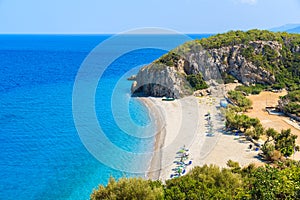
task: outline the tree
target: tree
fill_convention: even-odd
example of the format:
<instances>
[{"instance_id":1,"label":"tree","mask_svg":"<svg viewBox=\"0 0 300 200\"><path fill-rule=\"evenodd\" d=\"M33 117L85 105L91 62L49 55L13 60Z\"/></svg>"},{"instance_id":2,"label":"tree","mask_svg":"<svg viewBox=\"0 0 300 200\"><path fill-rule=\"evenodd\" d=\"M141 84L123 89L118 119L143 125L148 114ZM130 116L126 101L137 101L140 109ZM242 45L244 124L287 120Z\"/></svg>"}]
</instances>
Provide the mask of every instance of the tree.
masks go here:
<instances>
[{"instance_id":1,"label":"tree","mask_svg":"<svg viewBox=\"0 0 300 200\"><path fill-rule=\"evenodd\" d=\"M295 114L298 116L300 116L300 104L297 102L289 102L288 104L284 106L284 111L288 113Z\"/></svg>"},{"instance_id":2,"label":"tree","mask_svg":"<svg viewBox=\"0 0 300 200\"><path fill-rule=\"evenodd\" d=\"M264 129L261 123L257 124L254 128L255 131L253 135L253 139L257 139L255 140L259 139L260 136L263 135L264 131Z\"/></svg>"},{"instance_id":3,"label":"tree","mask_svg":"<svg viewBox=\"0 0 300 200\"><path fill-rule=\"evenodd\" d=\"M199 90L208 88L208 86L204 80L202 75L201 74L200 72L199 74L195 74L187 75L187 80L190 84L193 89L194 87L194 90Z\"/></svg>"},{"instance_id":4,"label":"tree","mask_svg":"<svg viewBox=\"0 0 300 200\"><path fill-rule=\"evenodd\" d=\"M264 144L266 144L270 142L274 141L274 140L278 135L279 133L273 128L268 128L265 132L266 137L267 135L267 139Z\"/></svg>"},{"instance_id":5,"label":"tree","mask_svg":"<svg viewBox=\"0 0 300 200\"><path fill-rule=\"evenodd\" d=\"M241 168L238 162L235 162L231 160L228 160L226 164L227 164L227 166L231 168L232 172L236 173L239 172L240 172Z\"/></svg>"},{"instance_id":6,"label":"tree","mask_svg":"<svg viewBox=\"0 0 300 200\"><path fill-rule=\"evenodd\" d=\"M261 149L264 155L266 160L273 160L271 161L278 160L274 157L275 147L274 145L269 143L265 143L262 147L262 149Z\"/></svg>"},{"instance_id":7,"label":"tree","mask_svg":"<svg viewBox=\"0 0 300 200\"><path fill-rule=\"evenodd\" d=\"M241 175L233 173L228 169L220 169L219 167L211 165L209 166L205 165L202 167L195 167L188 175L166 181L165 192L165 199L231 199L238 195L243 193L243 184Z\"/></svg>"},{"instance_id":8,"label":"tree","mask_svg":"<svg viewBox=\"0 0 300 200\"><path fill-rule=\"evenodd\" d=\"M251 199L300 199L300 168L294 165L288 167L281 170L277 168L273 167L267 165L266 167L260 167L248 174L249 180L248 178L249 192L251 195Z\"/></svg>"},{"instance_id":9,"label":"tree","mask_svg":"<svg viewBox=\"0 0 300 200\"><path fill-rule=\"evenodd\" d=\"M291 129L286 129L288 130L282 130L280 134L278 134L275 138L275 149L280 151L283 155L287 157L291 156L294 152L296 147L296 142L297 136L292 134L291 131Z\"/></svg>"},{"instance_id":10,"label":"tree","mask_svg":"<svg viewBox=\"0 0 300 200\"><path fill-rule=\"evenodd\" d=\"M295 144L297 137L291 133L291 129L283 130L282 130L280 134L275 130L273 128L269 128L265 131L265 135L267 136L267 139L264 144L262 150L267 159L272 160L276 160L280 159L281 155L281 154L286 157L292 156L291 155L295 152L293 151L298 151L299 147Z\"/></svg>"},{"instance_id":11,"label":"tree","mask_svg":"<svg viewBox=\"0 0 300 200\"><path fill-rule=\"evenodd\" d=\"M261 123L258 124L254 126L250 126L252 127L250 128L245 131L245 135L251 137L256 140L259 139L262 134L263 136L264 130L264 129Z\"/></svg>"},{"instance_id":12,"label":"tree","mask_svg":"<svg viewBox=\"0 0 300 200\"><path fill-rule=\"evenodd\" d=\"M264 143L262 147L262 151L265 156L266 159L274 161L280 159L281 155L279 153L281 152L275 152L275 148L274 141L278 134L279 134L276 130L272 128L268 128L265 132L267 139Z\"/></svg>"},{"instance_id":13,"label":"tree","mask_svg":"<svg viewBox=\"0 0 300 200\"><path fill-rule=\"evenodd\" d=\"M251 108L252 104L251 100L249 100L249 99L245 97L241 91L229 91L228 93L228 97L239 107L244 111L246 111Z\"/></svg>"},{"instance_id":14,"label":"tree","mask_svg":"<svg viewBox=\"0 0 300 200\"><path fill-rule=\"evenodd\" d=\"M116 200L120 199L131 199L140 200L144 199L146 200L151 199L155 200L156 199L163 199L163 190L161 184L153 184L152 181L145 180L141 178L122 178L120 179L116 182L114 178L111 177L107 186L105 187L101 185L100 185L98 189L93 191L91 195L91 199L93 200L116 199Z\"/></svg>"},{"instance_id":15,"label":"tree","mask_svg":"<svg viewBox=\"0 0 300 200\"><path fill-rule=\"evenodd\" d=\"M275 165L271 166L267 165L262 167L255 167L253 164L241 169L238 163L230 160L227 163L231 169L222 169L213 165L205 165L201 167L198 166L194 168L187 174L178 178L174 178L166 181L164 185L158 181L144 180L140 178L122 178L116 181L111 177L107 186L99 186L98 190L94 190L91 199L111 199L115 200L120 199L165 199L169 200L178 199L276 199L300 199L300 163L298 162L289 160L283 161L281 167Z\"/></svg>"},{"instance_id":16,"label":"tree","mask_svg":"<svg viewBox=\"0 0 300 200\"><path fill-rule=\"evenodd\" d=\"M263 135L264 131L264 129L258 118L252 118L244 114L239 114L234 112L233 110L229 109L226 113L226 128L228 128L238 130L244 132L246 136L252 137L254 139L259 139L260 136Z\"/></svg>"}]
</instances>

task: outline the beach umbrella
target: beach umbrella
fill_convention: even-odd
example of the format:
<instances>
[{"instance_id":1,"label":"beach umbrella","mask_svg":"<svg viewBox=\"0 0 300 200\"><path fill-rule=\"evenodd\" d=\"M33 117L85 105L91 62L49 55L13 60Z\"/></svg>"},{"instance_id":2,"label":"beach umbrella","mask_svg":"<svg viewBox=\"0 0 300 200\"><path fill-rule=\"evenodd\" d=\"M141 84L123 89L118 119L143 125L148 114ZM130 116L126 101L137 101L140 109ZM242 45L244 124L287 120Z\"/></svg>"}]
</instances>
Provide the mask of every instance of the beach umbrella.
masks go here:
<instances>
[{"instance_id":1,"label":"beach umbrella","mask_svg":"<svg viewBox=\"0 0 300 200\"><path fill-rule=\"evenodd\" d=\"M178 170L179 175L180 173L181 175L182 170L180 167Z\"/></svg>"},{"instance_id":2,"label":"beach umbrella","mask_svg":"<svg viewBox=\"0 0 300 200\"><path fill-rule=\"evenodd\" d=\"M175 178L177 178L181 175L177 174L176 174L172 177Z\"/></svg>"},{"instance_id":3,"label":"beach umbrella","mask_svg":"<svg viewBox=\"0 0 300 200\"><path fill-rule=\"evenodd\" d=\"M184 153L186 151L182 149L177 152L179 153Z\"/></svg>"}]
</instances>

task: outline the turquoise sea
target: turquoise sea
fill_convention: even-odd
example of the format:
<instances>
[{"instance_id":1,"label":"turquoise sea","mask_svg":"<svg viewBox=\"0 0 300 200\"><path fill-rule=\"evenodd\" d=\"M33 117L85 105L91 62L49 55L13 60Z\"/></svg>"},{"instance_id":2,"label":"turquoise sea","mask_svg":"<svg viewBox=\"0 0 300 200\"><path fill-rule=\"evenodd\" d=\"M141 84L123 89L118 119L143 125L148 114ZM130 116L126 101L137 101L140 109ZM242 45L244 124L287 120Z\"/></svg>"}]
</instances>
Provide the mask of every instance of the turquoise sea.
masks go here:
<instances>
[{"instance_id":1,"label":"turquoise sea","mask_svg":"<svg viewBox=\"0 0 300 200\"><path fill-rule=\"evenodd\" d=\"M0 35L0 199L88 199L91 192L99 184L106 184L110 176L118 178L124 176L144 176L144 174L135 174L123 172L112 168L101 163L90 154L81 141L74 124L72 109L72 99L73 85L78 71L82 63L91 50L104 40L108 39L111 35ZM95 107L99 123L108 137L114 144L127 151L134 152L152 151L153 145L153 137L146 139L133 137L124 133L123 129L119 128L111 111L111 96L114 91L120 102L129 101L129 111L131 120L137 125L146 127L154 132L155 128L147 109L138 101L130 96L130 90L131 82L126 80L127 76L136 71L128 73L132 68L150 63L162 55L167 51L156 49L147 48L130 52L120 57L109 66L100 80L95 98ZM125 160L116 153L107 157L113 157L118 161L115 166L123 166ZM126 121L128 117L124 111L124 116L118 113L117 117L122 121ZM189 35L193 38L207 37L210 35ZM122 102L113 109L122 110ZM151 158L145 158L144 162L149 162ZM179 42L174 38L174 43ZM102 149L104 155L106 150Z\"/></svg>"}]
</instances>

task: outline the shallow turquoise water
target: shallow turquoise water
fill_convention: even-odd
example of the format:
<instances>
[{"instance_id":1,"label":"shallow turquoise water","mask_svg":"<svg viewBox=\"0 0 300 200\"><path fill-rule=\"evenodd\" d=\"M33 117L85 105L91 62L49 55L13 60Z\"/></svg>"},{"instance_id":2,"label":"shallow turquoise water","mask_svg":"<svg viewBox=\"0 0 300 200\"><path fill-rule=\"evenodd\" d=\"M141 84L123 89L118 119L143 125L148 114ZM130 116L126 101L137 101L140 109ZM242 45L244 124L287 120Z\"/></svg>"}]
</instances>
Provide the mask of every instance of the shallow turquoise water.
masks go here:
<instances>
[{"instance_id":1,"label":"shallow turquoise water","mask_svg":"<svg viewBox=\"0 0 300 200\"><path fill-rule=\"evenodd\" d=\"M81 64L90 51L98 44L109 37L108 35L82 36L28 35L0 35L0 160L0 199L87 199L92 191L99 183L106 184L109 177L113 176L117 178L123 176L143 176L143 174L131 174L116 170L104 165L93 157L86 149L79 138L74 123L72 111L72 98L73 84L78 70ZM108 138L117 146L127 151L134 152L152 151L153 143L153 136L147 139L135 138L127 134L115 123L115 117L122 121L130 120L136 125L147 127L154 132L154 128L146 108L137 100L130 98L130 82L123 76L134 67L149 63L162 55L165 51L154 49L143 49L128 53L117 60L107 69L98 85L95 101L97 118ZM117 94L121 103L116 105L114 109L119 110L115 116L111 111L111 97L113 91ZM129 110L130 116L121 114L124 107L122 102L129 101ZM110 155L119 159L116 165L122 165L125 159L117 155ZM145 158L144 162L149 162L150 158ZM141 137L146 133L140 132ZM117 90L115 87L118 82Z\"/></svg>"}]
</instances>

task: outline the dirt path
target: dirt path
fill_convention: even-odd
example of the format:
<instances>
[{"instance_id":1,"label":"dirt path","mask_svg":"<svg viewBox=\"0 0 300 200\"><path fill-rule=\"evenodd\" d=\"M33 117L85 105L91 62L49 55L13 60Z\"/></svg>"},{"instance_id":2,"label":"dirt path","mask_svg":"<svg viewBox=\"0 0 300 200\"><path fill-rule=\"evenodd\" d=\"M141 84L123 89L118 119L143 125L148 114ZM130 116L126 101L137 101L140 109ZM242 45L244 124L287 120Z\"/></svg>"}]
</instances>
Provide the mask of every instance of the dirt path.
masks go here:
<instances>
[{"instance_id":1,"label":"dirt path","mask_svg":"<svg viewBox=\"0 0 300 200\"><path fill-rule=\"evenodd\" d=\"M286 129L290 128L293 134L298 136L296 142L299 146L300 144L300 128L296 128L289 123L290 121L288 117L272 115L270 115L265 111L265 107L268 106L276 106L278 103L279 97L287 94L286 90L280 93L267 92L265 91L263 92L262 92L258 95L252 95L247 97L251 100L252 100L253 104L253 109L248 111L247 115L251 117L257 117L261 122L264 127L267 128L271 127L278 131L281 131L282 129ZM300 159L299 151L296 156L296 157Z\"/></svg>"}]
</instances>

